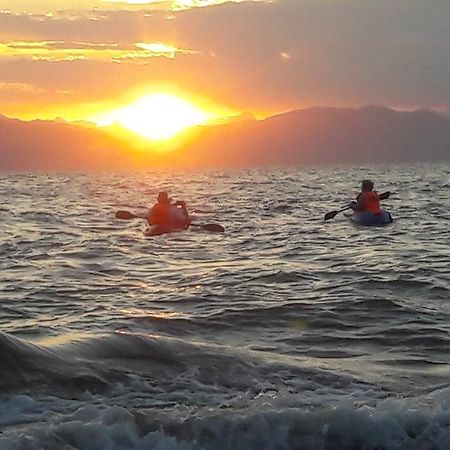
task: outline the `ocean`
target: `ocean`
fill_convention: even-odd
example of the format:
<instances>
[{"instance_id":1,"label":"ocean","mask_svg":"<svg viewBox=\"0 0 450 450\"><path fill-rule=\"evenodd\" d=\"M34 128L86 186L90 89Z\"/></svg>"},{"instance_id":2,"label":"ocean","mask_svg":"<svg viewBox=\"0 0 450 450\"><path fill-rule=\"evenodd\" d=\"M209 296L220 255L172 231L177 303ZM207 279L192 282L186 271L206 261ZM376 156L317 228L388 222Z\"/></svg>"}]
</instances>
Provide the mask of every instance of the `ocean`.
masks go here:
<instances>
[{"instance_id":1,"label":"ocean","mask_svg":"<svg viewBox=\"0 0 450 450\"><path fill-rule=\"evenodd\" d=\"M438 165L271 169L224 171L90 173L4 173L0 175L2 229L0 243L0 450L288 449L315 450L450 449L450 165ZM140 211L153 203L159 190L169 190L173 200L186 200L197 224L217 223L225 227L225 233L211 233L198 228L152 238L143 236L144 220L115 220L116 210ZM396 221L384 227L356 227L341 214L324 223L324 213L340 208L357 195L363 178L373 178L379 192L391 191L391 197L382 203Z\"/></svg>"}]
</instances>

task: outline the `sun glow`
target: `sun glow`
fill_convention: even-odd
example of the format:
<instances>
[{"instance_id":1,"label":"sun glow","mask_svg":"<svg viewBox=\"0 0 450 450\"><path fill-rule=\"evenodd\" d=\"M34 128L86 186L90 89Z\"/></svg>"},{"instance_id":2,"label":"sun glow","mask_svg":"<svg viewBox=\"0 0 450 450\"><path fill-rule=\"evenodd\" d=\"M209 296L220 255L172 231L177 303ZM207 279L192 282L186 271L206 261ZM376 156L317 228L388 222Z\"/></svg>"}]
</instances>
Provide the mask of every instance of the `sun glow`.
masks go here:
<instances>
[{"instance_id":1,"label":"sun glow","mask_svg":"<svg viewBox=\"0 0 450 450\"><path fill-rule=\"evenodd\" d=\"M165 140L174 136L184 130L191 127L207 123L211 116L211 114L176 96L163 93L145 95L134 103L111 112L96 121L99 125L104 126L118 124L140 135L153 140Z\"/></svg>"}]
</instances>

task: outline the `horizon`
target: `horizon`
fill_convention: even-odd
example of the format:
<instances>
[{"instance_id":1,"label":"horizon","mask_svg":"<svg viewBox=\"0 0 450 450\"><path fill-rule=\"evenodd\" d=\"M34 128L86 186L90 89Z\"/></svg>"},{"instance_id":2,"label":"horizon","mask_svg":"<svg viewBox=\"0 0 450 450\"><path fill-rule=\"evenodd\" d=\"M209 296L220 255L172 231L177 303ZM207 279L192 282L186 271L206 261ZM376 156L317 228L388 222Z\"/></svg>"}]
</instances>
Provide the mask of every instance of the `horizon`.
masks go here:
<instances>
[{"instance_id":1,"label":"horizon","mask_svg":"<svg viewBox=\"0 0 450 450\"><path fill-rule=\"evenodd\" d=\"M208 126L225 125L234 119L244 117L245 120L252 120L260 122L269 119L298 111L317 110L345 110L360 111L369 109L386 110L401 113L408 113L429 112L448 119L450 118L450 112L444 111L438 109L417 107L412 109L394 108L387 105L375 104L367 104L359 106L338 106L314 105L285 110L274 112L266 116L257 116L251 111L242 111L234 114L217 117L215 121L191 126ZM10 120L17 120L24 123L38 122L59 123L65 123L70 125L87 126L93 126L100 129L107 128L111 126L120 125L120 121L113 122L106 124L99 124L94 121L77 119L66 119L60 116L50 119L37 118L25 119L9 115L0 111L0 117ZM131 128L129 131L132 132Z\"/></svg>"},{"instance_id":2,"label":"horizon","mask_svg":"<svg viewBox=\"0 0 450 450\"><path fill-rule=\"evenodd\" d=\"M368 106L361 108L312 107L291 111L260 120L247 113L212 125L200 125L180 131L171 139L153 140L119 124L114 124L103 127L87 123L42 120L23 122L19 119L0 118L0 170L64 170L142 168L183 169L208 168L225 169L229 168L355 165L387 164L450 161L450 118L431 110L398 111L385 107Z\"/></svg>"}]
</instances>

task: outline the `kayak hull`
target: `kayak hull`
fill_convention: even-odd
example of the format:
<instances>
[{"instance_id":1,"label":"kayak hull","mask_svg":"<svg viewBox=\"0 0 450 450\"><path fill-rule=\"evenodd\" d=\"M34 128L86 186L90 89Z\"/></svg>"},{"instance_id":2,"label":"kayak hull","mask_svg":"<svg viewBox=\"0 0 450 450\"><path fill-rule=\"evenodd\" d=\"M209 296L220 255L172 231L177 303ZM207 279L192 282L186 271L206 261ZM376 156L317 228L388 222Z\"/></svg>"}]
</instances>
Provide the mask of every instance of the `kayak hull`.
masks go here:
<instances>
[{"instance_id":1,"label":"kayak hull","mask_svg":"<svg viewBox=\"0 0 450 450\"><path fill-rule=\"evenodd\" d=\"M389 212L382 210L380 214L376 214L369 212L355 212L347 217L354 223L358 225L367 226L380 226L388 224L393 222L392 216Z\"/></svg>"},{"instance_id":2,"label":"kayak hull","mask_svg":"<svg viewBox=\"0 0 450 450\"><path fill-rule=\"evenodd\" d=\"M188 226L181 227L175 226L153 225L154 226L150 226L145 230L144 231L144 235L147 236L157 236L169 233L186 230Z\"/></svg>"},{"instance_id":3,"label":"kayak hull","mask_svg":"<svg viewBox=\"0 0 450 450\"><path fill-rule=\"evenodd\" d=\"M144 236L156 236L160 235L184 230L188 228L190 223L189 218L185 214L181 208L172 205L170 208L170 217L171 221L170 225L152 225L147 228L144 232ZM149 214L152 212L150 210Z\"/></svg>"}]
</instances>

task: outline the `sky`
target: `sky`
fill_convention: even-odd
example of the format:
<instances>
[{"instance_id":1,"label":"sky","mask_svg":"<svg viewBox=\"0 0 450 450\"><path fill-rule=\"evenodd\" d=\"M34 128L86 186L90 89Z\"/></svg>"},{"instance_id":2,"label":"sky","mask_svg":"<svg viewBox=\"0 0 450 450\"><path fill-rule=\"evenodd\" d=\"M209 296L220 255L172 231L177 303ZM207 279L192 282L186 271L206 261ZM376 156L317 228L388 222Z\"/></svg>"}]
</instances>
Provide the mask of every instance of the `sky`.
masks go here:
<instances>
[{"instance_id":1,"label":"sky","mask_svg":"<svg viewBox=\"0 0 450 450\"><path fill-rule=\"evenodd\" d=\"M70 120L86 120L151 93L168 92L189 100L217 114L248 111L262 117L288 110L313 106L359 107L371 104L401 109L428 108L446 112L450 109L450 0L247 0L237 1L215 0L130 1L82 0L0 0L0 114L25 119L61 117Z\"/></svg>"}]
</instances>

